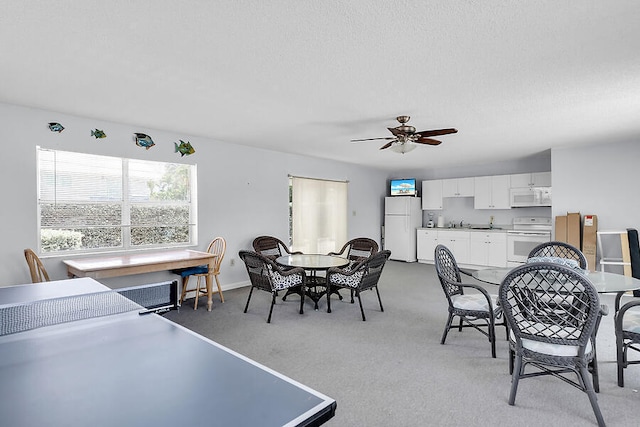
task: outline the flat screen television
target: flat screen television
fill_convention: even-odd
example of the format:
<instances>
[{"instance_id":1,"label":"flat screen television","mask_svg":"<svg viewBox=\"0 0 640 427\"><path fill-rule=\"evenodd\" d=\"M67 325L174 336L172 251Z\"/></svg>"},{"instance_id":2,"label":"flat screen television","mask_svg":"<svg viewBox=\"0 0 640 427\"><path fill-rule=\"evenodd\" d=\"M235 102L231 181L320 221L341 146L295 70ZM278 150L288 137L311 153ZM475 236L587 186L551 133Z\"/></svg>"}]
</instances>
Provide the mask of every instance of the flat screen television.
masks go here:
<instances>
[{"instance_id":1,"label":"flat screen television","mask_svg":"<svg viewBox=\"0 0 640 427\"><path fill-rule=\"evenodd\" d=\"M416 179L392 179L390 182L390 196L417 196Z\"/></svg>"}]
</instances>

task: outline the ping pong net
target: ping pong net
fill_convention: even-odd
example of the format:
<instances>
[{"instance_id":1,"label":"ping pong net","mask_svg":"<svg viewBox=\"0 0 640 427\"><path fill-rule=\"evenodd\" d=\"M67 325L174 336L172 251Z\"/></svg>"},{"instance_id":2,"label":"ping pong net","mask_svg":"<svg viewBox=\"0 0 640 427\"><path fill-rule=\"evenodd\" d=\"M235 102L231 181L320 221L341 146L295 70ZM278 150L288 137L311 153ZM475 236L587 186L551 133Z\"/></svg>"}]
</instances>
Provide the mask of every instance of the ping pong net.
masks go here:
<instances>
[{"instance_id":1,"label":"ping pong net","mask_svg":"<svg viewBox=\"0 0 640 427\"><path fill-rule=\"evenodd\" d=\"M82 320L136 311L140 314L161 313L177 308L177 281L171 281L146 285L68 296L12 304L0 305L0 336L9 335L42 327Z\"/></svg>"}]
</instances>

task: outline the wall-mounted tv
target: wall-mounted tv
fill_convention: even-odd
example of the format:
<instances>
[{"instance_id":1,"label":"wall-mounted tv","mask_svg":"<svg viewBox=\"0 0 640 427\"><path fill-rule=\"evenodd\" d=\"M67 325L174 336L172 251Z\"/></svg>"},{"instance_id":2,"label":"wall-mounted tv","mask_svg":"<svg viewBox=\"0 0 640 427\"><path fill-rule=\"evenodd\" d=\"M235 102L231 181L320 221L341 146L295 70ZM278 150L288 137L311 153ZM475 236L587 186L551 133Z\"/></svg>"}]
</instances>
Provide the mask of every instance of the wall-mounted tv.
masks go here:
<instances>
[{"instance_id":1,"label":"wall-mounted tv","mask_svg":"<svg viewBox=\"0 0 640 427\"><path fill-rule=\"evenodd\" d=\"M416 179L392 179L390 182L390 196L417 196Z\"/></svg>"}]
</instances>

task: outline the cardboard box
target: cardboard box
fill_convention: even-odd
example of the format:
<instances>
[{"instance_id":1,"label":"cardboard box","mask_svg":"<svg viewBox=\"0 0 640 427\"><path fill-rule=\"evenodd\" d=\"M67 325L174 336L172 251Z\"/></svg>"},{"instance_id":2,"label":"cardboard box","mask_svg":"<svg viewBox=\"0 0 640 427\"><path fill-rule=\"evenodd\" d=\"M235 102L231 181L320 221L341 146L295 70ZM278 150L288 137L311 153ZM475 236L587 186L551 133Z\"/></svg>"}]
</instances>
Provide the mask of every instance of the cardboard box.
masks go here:
<instances>
[{"instance_id":1,"label":"cardboard box","mask_svg":"<svg viewBox=\"0 0 640 427\"><path fill-rule=\"evenodd\" d=\"M577 248L581 248L582 246L581 241L582 243L581 234L582 230L581 223L581 216L579 212L577 213L567 213L567 238L566 242L571 245Z\"/></svg>"},{"instance_id":2,"label":"cardboard box","mask_svg":"<svg viewBox=\"0 0 640 427\"><path fill-rule=\"evenodd\" d=\"M596 271L597 269L596 263L597 253L597 215L584 215L583 220L583 224L582 245L581 249L587 260L589 271Z\"/></svg>"},{"instance_id":3,"label":"cardboard box","mask_svg":"<svg viewBox=\"0 0 640 427\"><path fill-rule=\"evenodd\" d=\"M563 216L556 216L555 221L555 236L554 240L567 243L567 216L565 215Z\"/></svg>"}]
</instances>

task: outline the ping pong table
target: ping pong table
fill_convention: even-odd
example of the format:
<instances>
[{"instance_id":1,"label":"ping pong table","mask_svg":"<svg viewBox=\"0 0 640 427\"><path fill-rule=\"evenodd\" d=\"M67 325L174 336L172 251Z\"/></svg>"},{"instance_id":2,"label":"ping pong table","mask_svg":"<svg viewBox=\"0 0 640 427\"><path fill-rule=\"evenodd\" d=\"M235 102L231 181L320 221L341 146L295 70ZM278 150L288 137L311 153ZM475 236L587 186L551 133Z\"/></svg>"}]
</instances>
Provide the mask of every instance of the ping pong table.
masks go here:
<instances>
[{"instance_id":1,"label":"ping pong table","mask_svg":"<svg viewBox=\"0 0 640 427\"><path fill-rule=\"evenodd\" d=\"M18 332L10 331L0 337L0 424L10 426L173 426L319 426L335 415L336 401L156 314L142 315L141 305L135 304L135 310L36 327ZM14 322L2 310L47 303L105 293L109 289L89 277L51 282L5 287L0 287L0 318L4 334L5 325ZM41 321L50 322L44 315Z\"/></svg>"}]
</instances>

